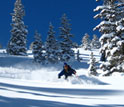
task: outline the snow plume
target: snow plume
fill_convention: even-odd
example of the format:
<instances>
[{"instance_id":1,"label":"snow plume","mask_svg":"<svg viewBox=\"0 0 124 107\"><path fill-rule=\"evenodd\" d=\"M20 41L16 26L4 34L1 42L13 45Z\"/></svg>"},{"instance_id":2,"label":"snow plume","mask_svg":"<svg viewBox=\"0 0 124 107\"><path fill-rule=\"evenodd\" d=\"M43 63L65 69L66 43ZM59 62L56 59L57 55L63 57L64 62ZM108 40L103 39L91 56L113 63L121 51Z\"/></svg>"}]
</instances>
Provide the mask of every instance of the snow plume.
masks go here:
<instances>
[{"instance_id":1,"label":"snow plume","mask_svg":"<svg viewBox=\"0 0 124 107\"><path fill-rule=\"evenodd\" d=\"M36 81L48 84L61 84L65 85L63 84L77 85L75 84L80 85L89 85L87 84L92 85L90 84L95 85L104 85L106 84L102 82L94 77L89 77L85 75L81 75L77 77L76 76L70 77L69 77L67 81L66 79L65 81L64 76L60 79L58 79L58 73L61 72L54 68L43 68L35 70L31 71L33 70L28 70L13 68L12 67L8 68L3 68L3 67L1 68L0 66L0 77L7 78L18 79L25 80Z\"/></svg>"},{"instance_id":2,"label":"snow plume","mask_svg":"<svg viewBox=\"0 0 124 107\"><path fill-rule=\"evenodd\" d=\"M31 80L44 81L52 81L55 77L57 80L57 71L54 70L56 69L50 68L43 68L34 70L28 69L21 69L10 67L4 67L6 68L0 67L0 77L4 77L8 78L19 79Z\"/></svg>"},{"instance_id":3,"label":"snow plume","mask_svg":"<svg viewBox=\"0 0 124 107\"><path fill-rule=\"evenodd\" d=\"M29 76L31 72L30 70L20 69L15 68L11 67L0 67L0 77L8 78L17 79L29 79L30 77Z\"/></svg>"},{"instance_id":4,"label":"snow plume","mask_svg":"<svg viewBox=\"0 0 124 107\"><path fill-rule=\"evenodd\" d=\"M49 68L41 68L41 69L33 71L31 74L31 79L34 80L45 82L47 82L51 81L52 82L57 81L58 77L57 78L57 73L58 73L60 72L55 70L57 69Z\"/></svg>"}]
</instances>

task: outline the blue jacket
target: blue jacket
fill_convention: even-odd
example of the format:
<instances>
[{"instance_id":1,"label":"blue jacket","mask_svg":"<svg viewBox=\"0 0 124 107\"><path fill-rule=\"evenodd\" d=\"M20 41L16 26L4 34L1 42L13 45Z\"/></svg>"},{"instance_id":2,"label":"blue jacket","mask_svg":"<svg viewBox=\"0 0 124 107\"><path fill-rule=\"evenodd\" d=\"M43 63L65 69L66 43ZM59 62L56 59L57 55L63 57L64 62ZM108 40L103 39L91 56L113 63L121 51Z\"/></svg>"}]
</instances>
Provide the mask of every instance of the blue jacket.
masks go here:
<instances>
[{"instance_id":1,"label":"blue jacket","mask_svg":"<svg viewBox=\"0 0 124 107\"><path fill-rule=\"evenodd\" d=\"M66 70L64 69L58 74L58 78L61 78L61 76L65 75L65 78L69 77L67 76L72 76L72 74L76 74L76 71L73 69L68 65L68 71L64 71Z\"/></svg>"}]
</instances>

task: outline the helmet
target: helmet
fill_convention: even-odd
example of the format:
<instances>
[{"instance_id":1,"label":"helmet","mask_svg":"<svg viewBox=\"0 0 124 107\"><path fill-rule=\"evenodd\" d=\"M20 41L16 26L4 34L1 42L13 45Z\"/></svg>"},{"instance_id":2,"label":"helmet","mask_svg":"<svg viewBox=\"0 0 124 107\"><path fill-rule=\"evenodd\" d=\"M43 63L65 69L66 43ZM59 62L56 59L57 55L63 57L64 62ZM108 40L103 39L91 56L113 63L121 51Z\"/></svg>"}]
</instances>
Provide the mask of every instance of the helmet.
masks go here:
<instances>
[{"instance_id":1,"label":"helmet","mask_svg":"<svg viewBox=\"0 0 124 107\"><path fill-rule=\"evenodd\" d=\"M64 63L64 66L69 65L66 63Z\"/></svg>"}]
</instances>

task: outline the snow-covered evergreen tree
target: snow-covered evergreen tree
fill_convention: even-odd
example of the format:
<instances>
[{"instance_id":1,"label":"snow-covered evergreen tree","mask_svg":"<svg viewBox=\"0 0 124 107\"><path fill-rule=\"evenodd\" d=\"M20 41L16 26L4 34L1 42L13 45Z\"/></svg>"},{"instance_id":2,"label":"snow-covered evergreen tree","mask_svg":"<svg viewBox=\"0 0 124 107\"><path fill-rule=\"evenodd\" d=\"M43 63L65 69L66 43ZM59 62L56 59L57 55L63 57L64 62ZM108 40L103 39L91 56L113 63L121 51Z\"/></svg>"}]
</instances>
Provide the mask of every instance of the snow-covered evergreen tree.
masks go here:
<instances>
[{"instance_id":1,"label":"snow-covered evergreen tree","mask_svg":"<svg viewBox=\"0 0 124 107\"><path fill-rule=\"evenodd\" d=\"M86 50L90 50L91 48L90 44L91 42L90 38L89 40L89 36L86 32L82 39L82 47Z\"/></svg>"},{"instance_id":2,"label":"snow-covered evergreen tree","mask_svg":"<svg viewBox=\"0 0 124 107\"><path fill-rule=\"evenodd\" d=\"M97 36L98 35L93 35L93 38L91 42L91 48L95 49L99 49L101 46L101 45Z\"/></svg>"},{"instance_id":3,"label":"snow-covered evergreen tree","mask_svg":"<svg viewBox=\"0 0 124 107\"><path fill-rule=\"evenodd\" d=\"M95 60L94 56L92 51L91 53L90 57L91 55L90 60L89 64L90 64L88 69L89 75L95 75L96 77L97 73L96 62L96 58Z\"/></svg>"},{"instance_id":4,"label":"snow-covered evergreen tree","mask_svg":"<svg viewBox=\"0 0 124 107\"><path fill-rule=\"evenodd\" d=\"M7 53L11 55L26 55L27 51L26 45L27 41L27 36L28 32L26 28L28 28L24 25L23 18L25 15L24 7L23 6L21 2L21 0L16 0L15 4L14 13L10 15L12 15L12 25L11 23L12 28L11 33L11 37L7 47Z\"/></svg>"},{"instance_id":5,"label":"snow-covered evergreen tree","mask_svg":"<svg viewBox=\"0 0 124 107\"><path fill-rule=\"evenodd\" d=\"M55 33L53 29L54 28L52 24L50 22L49 29L47 39L45 45L46 54L45 54L47 62L50 63L57 63L58 61L58 43L56 39L55 38Z\"/></svg>"},{"instance_id":6,"label":"snow-covered evergreen tree","mask_svg":"<svg viewBox=\"0 0 124 107\"><path fill-rule=\"evenodd\" d=\"M79 48L79 45L75 42L73 42L73 46L71 47L75 48Z\"/></svg>"},{"instance_id":7,"label":"snow-covered evergreen tree","mask_svg":"<svg viewBox=\"0 0 124 107\"><path fill-rule=\"evenodd\" d=\"M64 14L61 19L61 20L60 35L61 36L59 36L61 40L60 43L60 55L59 53L60 57L60 60L64 62L64 61L68 61L72 59L73 57L74 59L74 51L71 49L75 46L74 45L71 39L73 36L70 32L71 32L70 24L68 19L67 18L66 14Z\"/></svg>"},{"instance_id":8,"label":"snow-covered evergreen tree","mask_svg":"<svg viewBox=\"0 0 124 107\"><path fill-rule=\"evenodd\" d=\"M94 17L97 18L101 18L102 20L102 22L94 29L99 29L99 30L102 34L101 39L100 37L101 45L101 55L104 51L107 62L103 63L100 67L104 70L102 71L106 71L105 74L105 75L109 75L114 72L124 72L120 66L124 61L124 50L123 52L124 46L124 38L123 40L124 32L124 26L123 22L124 18L124 11L123 13L124 7L124 3L120 2L120 0L103 0L103 4L102 6L98 6L95 10L95 11L99 11L101 12Z\"/></svg>"},{"instance_id":9,"label":"snow-covered evergreen tree","mask_svg":"<svg viewBox=\"0 0 124 107\"><path fill-rule=\"evenodd\" d=\"M32 52L33 50L34 62L39 63L40 63L44 64L45 58L45 56L43 52L44 51L43 44L41 39L41 35L36 31L34 36L35 40L33 43L33 48Z\"/></svg>"}]
</instances>

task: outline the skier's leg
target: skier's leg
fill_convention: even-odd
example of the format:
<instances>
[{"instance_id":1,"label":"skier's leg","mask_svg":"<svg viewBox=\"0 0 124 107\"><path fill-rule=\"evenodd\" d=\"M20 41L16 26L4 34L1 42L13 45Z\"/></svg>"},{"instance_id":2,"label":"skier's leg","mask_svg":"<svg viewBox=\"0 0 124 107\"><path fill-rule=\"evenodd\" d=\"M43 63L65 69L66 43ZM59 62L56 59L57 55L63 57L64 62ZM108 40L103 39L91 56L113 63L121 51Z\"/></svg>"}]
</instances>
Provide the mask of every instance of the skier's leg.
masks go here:
<instances>
[{"instance_id":1,"label":"skier's leg","mask_svg":"<svg viewBox=\"0 0 124 107\"><path fill-rule=\"evenodd\" d=\"M65 79L69 78L67 77L69 76L65 75Z\"/></svg>"}]
</instances>

